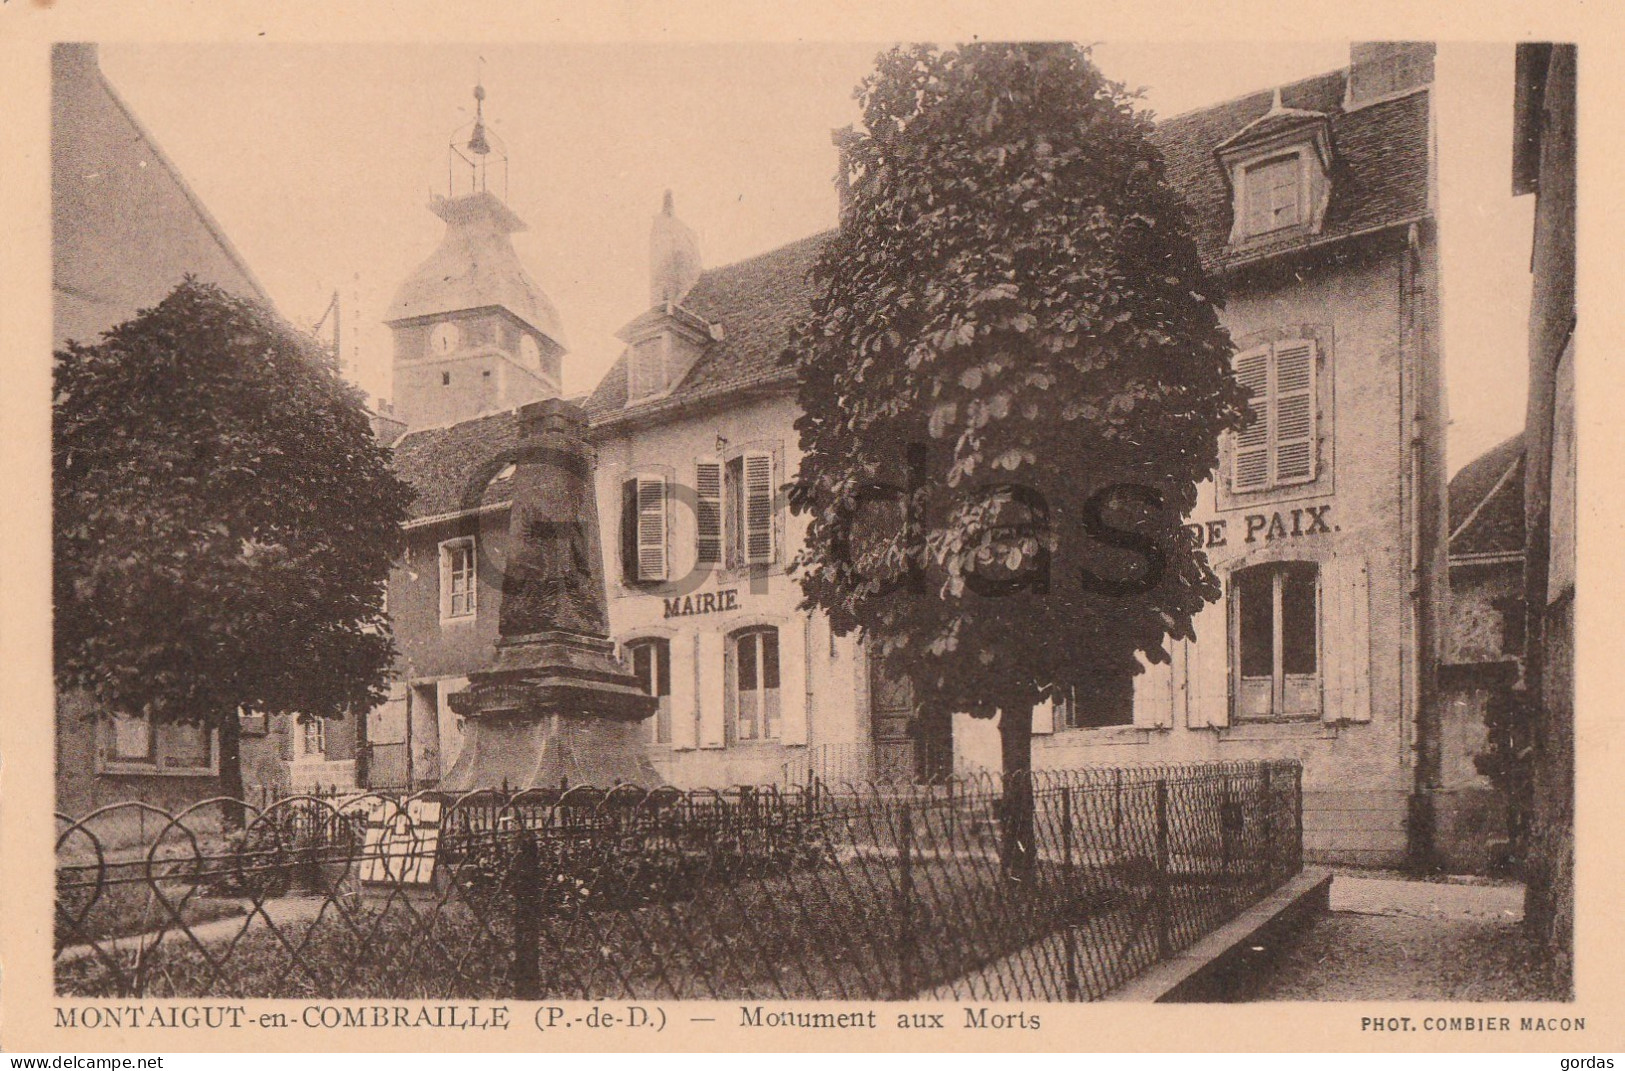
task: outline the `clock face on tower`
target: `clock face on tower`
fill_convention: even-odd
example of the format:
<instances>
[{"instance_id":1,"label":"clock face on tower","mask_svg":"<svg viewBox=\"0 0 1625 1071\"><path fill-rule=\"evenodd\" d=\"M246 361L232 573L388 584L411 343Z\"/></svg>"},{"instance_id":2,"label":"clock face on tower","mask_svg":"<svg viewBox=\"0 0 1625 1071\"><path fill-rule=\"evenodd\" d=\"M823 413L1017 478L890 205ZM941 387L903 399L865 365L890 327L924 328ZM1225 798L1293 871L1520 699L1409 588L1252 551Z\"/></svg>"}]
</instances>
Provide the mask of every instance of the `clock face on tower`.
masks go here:
<instances>
[{"instance_id":1,"label":"clock face on tower","mask_svg":"<svg viewBox=\"0 0 1625 1071\"><path fill-rule=\"evenodd\" d=\"M439 356L447 354L454 350L458 345L460 334L458 327L455 323L450 321L437 324L433 329L430 338L430 355Z\"/></svg>"},{"instance_id":2,"label":"clock face on tower","mask_svg":"<svg viewBox=\"0 0 1625 1071\"><path fill-rule=\"evenodd\" d=\"M529 367L536 369L540 369L540 352L538 343L533 336L526 334L521 337L519 350L522 363Z\"/></svg>"}]
</instances>

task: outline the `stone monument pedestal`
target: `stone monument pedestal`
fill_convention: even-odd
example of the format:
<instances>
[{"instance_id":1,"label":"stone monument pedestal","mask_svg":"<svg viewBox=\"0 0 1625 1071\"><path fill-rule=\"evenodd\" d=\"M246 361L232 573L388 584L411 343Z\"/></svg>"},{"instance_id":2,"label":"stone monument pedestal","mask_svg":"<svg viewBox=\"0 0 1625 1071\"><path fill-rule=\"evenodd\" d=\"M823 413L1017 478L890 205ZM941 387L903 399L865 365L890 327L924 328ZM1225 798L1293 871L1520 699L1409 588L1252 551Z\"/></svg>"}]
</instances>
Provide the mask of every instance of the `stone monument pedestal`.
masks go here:
<instances>
[{"instance_id":1,"label":"stone monument pedestal","mask_svg":"<svg viewBox=\"0 0 1625 1071\"><path fill-rule=\"evenodd\" d=\"M488 668L469 674L470 688L448 697L453 710L467 719L462 752L439 786L448 793L507 787L514 791L587 785L606 789L622 784L654 789L663 783L646 755L644 722L658 703L617 657L610 641L591 463L584 440L585 416L578 406L550 399L520 408L521 438L511 457L508 542L494 659Z\"/></svg>"},{"instance_id":2,"label":"stone monument pedestal","mask_svg":"<svg viewBox=\"0 0 1625 1071\"><path fill-rule=\"evenodd\" d=\"M467 735L460 756L439 786L450 793L505 786L515 790L583 785L608 788L624 783L652 789L663 783L644 752L645 720L655 702L616 660L609 640L552 633L500 639L494 667L471 675L469 689L449 696L453 710L468 719Z\"/></svg>"}]
</instances>

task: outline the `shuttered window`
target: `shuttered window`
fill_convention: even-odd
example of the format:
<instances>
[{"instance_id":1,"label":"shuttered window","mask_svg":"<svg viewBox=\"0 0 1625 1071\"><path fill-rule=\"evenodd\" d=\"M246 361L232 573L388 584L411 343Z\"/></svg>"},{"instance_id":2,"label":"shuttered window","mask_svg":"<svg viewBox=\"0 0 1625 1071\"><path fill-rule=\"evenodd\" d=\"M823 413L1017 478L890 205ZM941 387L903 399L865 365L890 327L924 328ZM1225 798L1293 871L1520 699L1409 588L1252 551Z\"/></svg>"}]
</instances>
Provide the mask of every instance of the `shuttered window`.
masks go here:
<instances>
[{"instance_id":1,"label":"shuttered window","mask_svg":"<svg viewBox=\"0 0 1625 1071\"><path fill-rule=\"evenodd\" d=\"M1308 562L1285 562L1258 566L1236 571L1232 592L1236 605L1238 695L1235 706L1237 720L1314 717L1321 714L1319 575L1317 564Z\"/></svg>"},{"instance_id":2,"label":"shuttered window","mask_svg":"<svg viewBox=\"0 0 1625 1071\"><path fill-rule=\"evenodd\" d=\"M772 501L773 496L771 455L763 453L747 454L744 460L746 504L746 558L749 564L767 564L774 560Z\"/></svg>"},{"instance_id":3,"label":"shuttered window","mask_svg":"<svg viewBox=\"0 0 1625 1071\"><path fill-rule=\"evenodd\" d=\"M774 521L774 504L773 455L768 452L749 452L728 462L726 473L728 565L732 566L770 564L776 560Z\"/></svg>"},{"instance_id":4,"label":"shuttered window","mask_svg":"<svg viewBox=\"0 0 1625 1071\"><path fill-rule=\"evenodd\" d=\"M662 581L667 577L667 554L665 480L656 474L638 477L637 487L638 579L642 581Z\"/></svg>"},{"instance_id":5,"label":"shuttered window","mask_svg":"<svg viewBox=\"0 0 1625 1071\"><path fill-rule=\"evenodd\" d=\"M1316 354L1313 340L1293 339L1246 351L1235 358L1235 371L1239 383L1250 393L1251 424L1233 438L1231 486L1235 492L1266 490L1273 487L1308 482L1316 478L1317 449Z\"/></svg>"},{"instance_id":6,"label":"shuttered window","mask_svg":"<svg viewBox=\"0 0 1625 1071\"><path fill-rule=\"evenodd\" d=\"M627 646L634 675L640 680L646 692L659 700L656 711L650 721L650 739L656 744L669 744L673 742L672 727L671 651L669 641L663 637L631 641Z\"/></svg>"},{"instance_id":7,"label":"shuttered window","mask_svg":"<svg viewBox=\"0 0 1625 1071\"><path fill-rule=\"evenodd\" d=\"M723 547L723 520L722 463L712 460L696 461L696 563L701 566L721 564Z\"/></svg>"},{"instance_id":8,"label":"shuttered window","mask_svg":"<svg viewBox=\"0 0 1625 1071\"><path fill-rule=\"evenodd\" d=\"M730 664L727 668L727 708L732 724L734 739L739 741L776 740L781 736L781 713L779 635L776 627L759 627L735 633L729 638Z\"/></svg>"},{"instance_id":9,"label":"shuttered window","mask_svg":"<svg viewBox=\"0 0 1625 1071\"><path fill-rule=\"evenodd\" d=\"M645 473L626 479L622 485L621 550L623 581L630 584L665 581L668 575L666 480L663 475Z\"/></svg>"}]
</instances>

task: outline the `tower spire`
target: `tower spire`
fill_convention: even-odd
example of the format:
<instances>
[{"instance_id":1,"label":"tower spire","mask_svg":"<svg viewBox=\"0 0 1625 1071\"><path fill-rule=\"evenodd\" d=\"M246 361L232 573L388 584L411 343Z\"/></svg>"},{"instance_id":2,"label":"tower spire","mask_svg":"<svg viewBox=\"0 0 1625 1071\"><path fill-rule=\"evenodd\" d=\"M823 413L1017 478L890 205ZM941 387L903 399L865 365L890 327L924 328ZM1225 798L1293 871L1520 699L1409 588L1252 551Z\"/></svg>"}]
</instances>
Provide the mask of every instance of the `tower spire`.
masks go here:
<instances>
[{"instance_id":1,"label":"tower spire","mask_svg":"<svg viewBox=\"0 0 1625 1071\"><path fill-rule=\"evenodd\" d=\"M459 128L452 135L448 145L448 182L447 195L452 198L490 192L504 199L507 195L508 159L506 148L499 136L484 121L483 104L486 97L482 71L472 89L476 107L474 121ZM500 171L500 189L493 189L490 183L495 168Z\"/></svg>"},{"instance_id":2,"label":"tower spire","mask_svg":"<svg viewBox=\"0 0 1625 1071\"><path fill-rule=\"evenodd\" d=\"M478 82L475 87L473 93L476 104L476 116L472 133L467 145L469 151L482 157L490 154L491 148L486 136L483 120L483 101L486 95L482 82Z\"/></svg>"}]
</instances>

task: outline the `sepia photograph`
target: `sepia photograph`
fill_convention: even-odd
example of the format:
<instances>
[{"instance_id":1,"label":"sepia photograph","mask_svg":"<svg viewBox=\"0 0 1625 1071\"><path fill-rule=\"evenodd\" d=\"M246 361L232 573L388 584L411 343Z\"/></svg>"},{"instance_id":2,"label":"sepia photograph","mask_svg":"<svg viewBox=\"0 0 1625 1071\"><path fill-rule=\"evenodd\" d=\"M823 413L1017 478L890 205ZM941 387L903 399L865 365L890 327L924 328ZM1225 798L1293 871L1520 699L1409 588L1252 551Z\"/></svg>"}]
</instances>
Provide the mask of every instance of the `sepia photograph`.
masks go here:
<instances>
[{"instance_id":1,"label":"sepia photograph","mask_svg":"<svg viewBox=\"0 0 1625 1071\"><path fill-rule=\"evenodd\" d=\"M1032 1029L1059 1004L1423 1003L1497 1031L1582 1031L1575 978L1576 204L1579 45L1557 41L1008 40L970 35L959 41L405 42L55 40L49 44L50 620L54 877L49 969L56 1027L126 1029L178 1002L300 1001L305 1013L362 1001L355 1026L480 1028L514 1002L616 1002L665 1019L665 1002L713 1002L729 1030L860 1028L889 1002L935 1002L965 1029Z\"/></svg>"}]
</instances>

